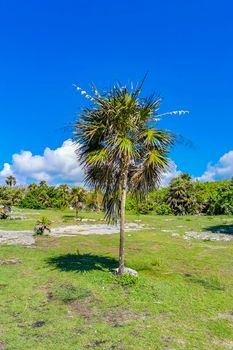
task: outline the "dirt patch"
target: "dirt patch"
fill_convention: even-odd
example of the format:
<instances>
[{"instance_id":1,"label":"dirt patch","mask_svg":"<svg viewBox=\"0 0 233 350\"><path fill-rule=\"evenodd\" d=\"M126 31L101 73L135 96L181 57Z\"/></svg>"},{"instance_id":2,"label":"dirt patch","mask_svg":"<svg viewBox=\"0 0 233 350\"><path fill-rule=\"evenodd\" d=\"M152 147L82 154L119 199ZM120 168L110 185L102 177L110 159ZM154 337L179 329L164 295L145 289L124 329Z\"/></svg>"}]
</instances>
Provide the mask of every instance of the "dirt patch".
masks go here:
<instances>
[{"instance_id":1,"label":"dirt patch","mask_svg":"<svg viewBox=\"0 0 233 350\"><path fill-rule=\"evenodd\" d=\"M147 312L138 313L131 310L112 308L108 310L104 311L98 310L94 308L100 301L90 297L84 299L80 300L76 300L69 303L69 314L70 316L75 313L77 313L83 318L88 320L94 317L98 318L99 322L101 321L109 324L113 327L124 327L125 324L135 321L146 321L149 317L149 313Z\"/></svg>"},{"instance_id":2,"label":"dirt patch","mask_svg":"<svg viewBox=\"0 0 233 350\"><path fill-rule=\"evenodd\" d=\"M47 301L50 302L54 299L54 296L52 292L51 291L47 293Z\"/></svg>"},{"instance_id":3,"label":"dirt patch","mask_svg":"<svg viewBox=\"0 0 233 350\"><path fill-rule=\"evenodd\" d=\"M216 317L212 318L215 320L218 319L222 319L226 320L233 321L233 310L230 310L229 313L221 314L220 314Z\"/></svg>"},{"instance_id":4,"label":"dirt patch","mask_svg":"<svg viewBox=\"0 0 233 350\"><path fill-rule=\"evenodd\" d=\"M69 302L69 314L77 313L82 317L85 319L89 319L95 316L96 314L93 309L94 303L95 305L98 301L96 299L90 298L84 298L86 299L82 299Z\"/></svg>"},{"instance_id":5,"label":"dirt patch","mask_svg":"<svg viewBox=\"0 0 233 350\"><path fill-rule=\"evenodd\" d=\"M114 327L119 327L123 326L128 323L134 321L144 321L149 318L149 313L147 312L137 313L131 310L121 309L117 309L113 308L115 309L110 309L103 314L103 317L104 321L110 324Z\"/></svg>"},{"instance_id":6,"label":"dirt patch","mask_svg":"<svg viewBox=\"0 0 233 350\"><path fill-rule=\"evenodd\" d=\"M5 343L4 342L0 340L0 350L6 350L7 349Z\"/></svg>"},{"instance_id":7,"label":"dirt patch","mask_svg":"<svg viewBox=\"0 0 233 350\"><path fill-rule=\"evenodd\" d=\"M0 260L0 265L12 265L19 264L23 262L23 260L19 259L15 258L17 259L10 259Z\"/></svg>"},{"instance_id":8,"label":"dirt patch","mask_svg":"<svg viewBox=\"0 0 233 350\"><path fill-rule=\"evenodd\" d=\"M221 339L215 338L213 341L214 344L218 346L221 346L221 348L229 349L232 350L233 348L233 341L231 340L225 339Z\"/></svg>"}]
</instances>

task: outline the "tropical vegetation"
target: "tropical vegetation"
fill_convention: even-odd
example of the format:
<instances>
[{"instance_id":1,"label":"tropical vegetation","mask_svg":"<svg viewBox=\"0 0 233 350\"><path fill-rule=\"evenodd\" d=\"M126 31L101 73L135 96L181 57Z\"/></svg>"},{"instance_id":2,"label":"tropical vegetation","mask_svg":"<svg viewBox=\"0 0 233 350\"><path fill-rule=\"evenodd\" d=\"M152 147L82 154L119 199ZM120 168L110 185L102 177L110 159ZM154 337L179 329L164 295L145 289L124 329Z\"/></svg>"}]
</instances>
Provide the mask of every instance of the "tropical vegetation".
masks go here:
<instances>
[{"instance_id":1,"label":"tropical vegetation","mask_svg":"<svg viewBox=\"0 0 233 350\"><path fill-rule=\"evenodd\" d=\"M167 187L161 187L155 191L151 191L143 197L137 196L137 197L128 190L126 200L126 211L132 213L162 215L224 215L233 214L233 180L225 180L201 183L197 181L192 180L188 174L180 174L177 178L173 179ZM78 213L83 210L98 211L103 210L103 193L99 190L88 190L78 186L71 187L67 185L53 186L33 183L27 186L16 187L0 186L0 206L1 211L6 210L9 214L9 208L14 205L21 208L36 209L46 209L50 208L65 209L71 207Z\"/></svg>"}]
</instances>

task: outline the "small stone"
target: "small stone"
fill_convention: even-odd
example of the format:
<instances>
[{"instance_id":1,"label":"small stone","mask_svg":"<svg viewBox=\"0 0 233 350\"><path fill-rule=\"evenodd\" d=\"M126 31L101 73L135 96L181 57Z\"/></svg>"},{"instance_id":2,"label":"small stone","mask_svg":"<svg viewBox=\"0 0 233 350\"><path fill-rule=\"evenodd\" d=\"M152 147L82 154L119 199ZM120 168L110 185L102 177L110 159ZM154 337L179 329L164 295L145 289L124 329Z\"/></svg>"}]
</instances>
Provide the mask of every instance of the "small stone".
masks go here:
<instances>
[{"instance_id":1,"label":"small stone","mask_svg":"<svg viewBox=\"0 0 233 350\"><path fill-rule=\"evenodd\" d=\"M125 267L124 270L124 274L128 274L133 276L138 277L138 273L137 271L127 267ZM114 269L114 271L117 275L118 274L119 268L115 268L117 269Z\"/></svg>"},{"instance_id":2,"label":"small stone","mask_svg":"<svg viewBox=\"0 0 233 350\"><path fill-rule=\"evenodd\" d=\"M45 321L37 321L33 323L32 327L35 328L39 328L45 325Z\"/></svg>"},{"instance_id":3,"label":"small stone","mask_svg":"<svg viewBox=\"0 0 233 350\"><path fill-rule=\"evenodd\" d=\"M175 237L179 237L181 235L177 233L172 233L172 235L170 236Z\"/></svg>"}]
</instances>

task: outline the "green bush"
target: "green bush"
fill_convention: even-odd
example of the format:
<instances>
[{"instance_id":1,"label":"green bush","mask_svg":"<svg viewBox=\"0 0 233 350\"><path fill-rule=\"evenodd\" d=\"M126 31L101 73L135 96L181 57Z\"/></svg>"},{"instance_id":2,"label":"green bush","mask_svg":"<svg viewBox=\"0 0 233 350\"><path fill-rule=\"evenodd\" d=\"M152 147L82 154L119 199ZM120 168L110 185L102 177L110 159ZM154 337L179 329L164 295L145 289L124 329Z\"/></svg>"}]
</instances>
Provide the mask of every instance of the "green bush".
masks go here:
<instances>
[{"instance_id":1,"label":"green bush","mask_svg":"<svg viewBox=\"0 0 233 350\"><path fill-rule=\"evenodd\" d=\"M165 203L162 203L155 206L155 213L159 215L168 215L172 214L172 210L169 205Z\"/></svg>"}]
</instances>

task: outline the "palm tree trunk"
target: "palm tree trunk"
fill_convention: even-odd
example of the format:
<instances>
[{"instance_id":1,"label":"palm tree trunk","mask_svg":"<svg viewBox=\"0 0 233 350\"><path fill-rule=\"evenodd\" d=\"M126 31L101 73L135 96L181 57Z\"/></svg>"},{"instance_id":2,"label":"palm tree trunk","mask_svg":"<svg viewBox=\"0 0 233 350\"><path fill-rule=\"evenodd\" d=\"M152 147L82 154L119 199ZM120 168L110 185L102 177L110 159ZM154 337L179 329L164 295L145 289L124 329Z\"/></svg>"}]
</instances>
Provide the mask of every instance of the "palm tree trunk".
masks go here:
<instances>
[{"instance_id":1,"label":"palm tree trunk","mask_svg":"<svg viewBox=\"0 0 233 350\"><path fill-rule=\"evenodd\" d=\"M125 237L125 215L126 197L126 193L127 181L128 173L126 170L125 172L122 179L122 190L121 197L120 216L120 236L119 255L119 265L118 274L120 275L124 273L125 257L124 253Z\"/></svg>"}]
</instances>

